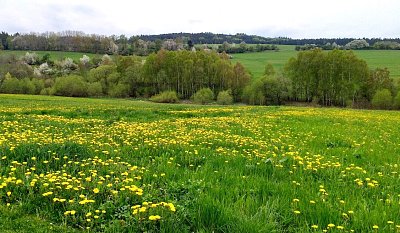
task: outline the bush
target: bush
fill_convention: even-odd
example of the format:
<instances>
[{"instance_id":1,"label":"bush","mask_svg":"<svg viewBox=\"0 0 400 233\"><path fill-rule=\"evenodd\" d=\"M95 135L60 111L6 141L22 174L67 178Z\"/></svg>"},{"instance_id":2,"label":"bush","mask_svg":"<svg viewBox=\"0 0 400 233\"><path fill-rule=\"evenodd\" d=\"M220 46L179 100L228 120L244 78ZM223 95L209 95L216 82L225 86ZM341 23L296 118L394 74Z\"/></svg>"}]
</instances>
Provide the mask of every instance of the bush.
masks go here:
<instances>
[{"instance_id":1,"label":"bush","mask_svg":"<svg viewBox=\"0 0 400 233\"><path fill-rule=\"evenodd\" d=\"M202 88L195 93L192 98L195 103L204 104L211 103L213 101L214 97L214 95L211 89L209 88Z\"/></svg>"},{"instance_id":2,"label":"bush","mask_svg":"<svg viewBox=\"0 0 400 233\"><path fill-rule=\"evenodd\" d=\"M264 105L266 102L266 97L264 96L263 89L264 85L262 81L263 80L258 79L254 81L250 84L251 85L246 86L243 92L243 96L242 97L245 103L247 103L253 105Z\"/></svg>"},{"instance_id":3,"label":"bush","mask_svg":"<svg viewBox=\"0 0 400 233\"><path fill-rule=\"evenodd\" d=\"M124 98L129 97L129 91L130 93L129 86L129 85L120 83L120 84L115 85L111 87L109 93L108 93L111 97L120 98Z\"/></svg>"},{"instance_id":4,"label":"bush","mask_svg":"<svg viewBox=\"0 0 400 233\"><path fill-rule=\"evenodd\" d=\"M35 86L32 81L28 78L25 78L19 81L20 84L19 84L22 90L21 94L35 94Z\"/></svg>"},{"instance_id":5,"label":"bush","mask_svg":"<svg viewBox=\"0 0 400 233\"><path fill-rule=\"evenodd\" d=\"M380 89L382 90L378 90L373 97L371 103L372 101L372 105L374 108L385 109L390 109L392 106L392 95L390 91L391 90L385 89Z\"/></svg>"},{"instance_id":6,"label":"bush","mask_svg":"<svg viewBox=\"0 0 400 233\"><path fill-rule=\"evenodd\" d=\"M151 97L150 100L154 102L163 103L175 103L179 101L179 99L175 91L165 91L163 92L158 94Z\"/></svg>"},{"instance_id":7,"label":"bush","mask_svg":"<svg viewBox=\"0 0 400 233\"><path fill-rule=\"evenodd\" d=\"M22 86L21 87L20 82L17 78L11 77L6 77L1 86L0 91L1 93L12 94L21 94L23 93Z\"/></svg>"},{"instance_id":8,"label":"bush","mask_svg":"<svg viewBox=\"0 0 400 233\"><path fill-rule=\"evenodd\" d=\"M399 90L395 98L394 99L394 106L396 109L400 109L400 92Z\"/></svg>"},{"instance_id":9,"label":"bush","mask_svg":"<svg viewBox=\"0 0 400 233\"><path fill-rule=\"evenodd\" d=\"M102 90L102 86L100 82L93 82L95 83L90 83L88 84L88 88L87 93L88 91L88 96L94 96L92 97L101 96L103 94Z\"/></svg>"},{"instance_id":10,"label":"bush","mask_svg":"<svg viewBox=\"0 0 400 233\"><path fill-rule=\"evenodd\" d=\"M45 85L43 80L41 79L33 78L35 79L31 79L33 80L31 81L35 88L35 89L34 93L37 94L38 94L42 91L41 90L45 88Z\"/></svg>"},{"instance_id":11,"label":"bush","mask_svg":"<svg viewBox=\"0 0 400 233\"><path fill-rule=\"evenodd\" d=\"M88 95L87 90L87 84L83 79L82 77L76 75L72 75L70 76L57 78L54 85L54 95L66 96L73 97L84 97Z\"/></svg>"},{"instance_id":12,"label":"bush","mask_svg":"<svg viewBox=\"0 0 400 233\"><path fill-rule=\"evenodd\" d=\"M217 103L221 105L229 105L233 103L233 98L230 91L228 90L226 91L220 91L218 94L217 99Z\"/></svg>"},{"instance_id":13,"label":"bush","mask_svg":"<svg viewBox=\"0 0 400 233\"><path fill-rule=\"evenodd\" d=\"M42 89L39 94L42 95L53 95L54 93L54 92L53 88L48 87L43 89Z\"/></svg>"}]
</instances>

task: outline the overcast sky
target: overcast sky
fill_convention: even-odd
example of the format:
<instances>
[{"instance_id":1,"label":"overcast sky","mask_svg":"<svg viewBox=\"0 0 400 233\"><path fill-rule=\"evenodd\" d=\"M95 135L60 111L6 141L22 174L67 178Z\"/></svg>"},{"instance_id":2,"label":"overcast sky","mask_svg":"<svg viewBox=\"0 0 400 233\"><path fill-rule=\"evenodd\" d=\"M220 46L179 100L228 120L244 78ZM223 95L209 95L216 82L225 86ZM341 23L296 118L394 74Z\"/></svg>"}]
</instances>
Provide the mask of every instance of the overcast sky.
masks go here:
<instances>
[{"instance_id":1,"label":"overcast sky","mask_svg":"<svg viewBox=\"0 0 400 233\"><path fill-rule=\"evenodd\" d=\"M241 33L254 34L269 37L285 36L295 38L376 37L400 37L400 1L396 0L301 0L279 0L275 1L255 0L238 1L234 0L143 0L139 1L99 0L0 0L0 31L6 31L10 33L21 32L36 32L73 30L106 35L114 35L124 34L128 36L142 34L157 34L175 32L207 32L232 34Z\"/></svg>"}]
</instances>

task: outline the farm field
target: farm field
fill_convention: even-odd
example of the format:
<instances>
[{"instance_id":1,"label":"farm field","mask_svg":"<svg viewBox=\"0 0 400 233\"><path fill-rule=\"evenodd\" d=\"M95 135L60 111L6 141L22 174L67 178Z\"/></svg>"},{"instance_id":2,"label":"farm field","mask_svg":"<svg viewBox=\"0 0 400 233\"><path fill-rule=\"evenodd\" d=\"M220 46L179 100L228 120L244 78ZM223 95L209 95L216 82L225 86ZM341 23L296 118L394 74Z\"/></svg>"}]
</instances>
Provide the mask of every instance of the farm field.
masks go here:
<instances>
[{"instance_id":1,"label":"farm field","mask_svg":"<svg viewBox=\"0 0 400 233\"><path fill-rule=\"evenodd\" d=\"M233 61L237 62L238 61L242 63L254 76L256 78L261 77L264 71L264 68L267 63L271 63L277 71L282 71L285 64L291 57L295 57L298 52L294 50L294 46L279 46L280 50L277 52L273 51L269 51L257 53L253 53L233 54ZM357 50L353 52L359 57L365 60L370 68L373 69L379 67L386 67L389 69L391 77L395 79L400 79L400 50Z\"/></svg>"},{"instance_id":2,"label":"farm field","mask_svg":"<svg viewBox=\"0 0 400 233\"><path fill-rule=\"evenodd\" d=\"M251 232L386 232L398 232L400 228L400 127L400 112L298 107L206 106L183 104L157 104L144 101L55 97L20 95L0 95L0 227L3 232Z\"/></svg>"}]
</instances>

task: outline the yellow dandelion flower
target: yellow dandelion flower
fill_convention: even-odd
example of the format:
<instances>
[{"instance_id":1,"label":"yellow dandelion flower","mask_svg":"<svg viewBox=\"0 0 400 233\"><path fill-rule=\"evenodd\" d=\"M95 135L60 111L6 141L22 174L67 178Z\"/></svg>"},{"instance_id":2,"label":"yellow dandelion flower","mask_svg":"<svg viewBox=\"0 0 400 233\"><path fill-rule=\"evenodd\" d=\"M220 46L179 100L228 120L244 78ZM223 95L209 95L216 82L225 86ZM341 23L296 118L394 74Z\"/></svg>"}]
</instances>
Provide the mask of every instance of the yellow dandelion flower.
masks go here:
<instances>
[{"instance_id":1,"label":"yellow dandelion flower","mask_svg":"<svg viewBox=\"0 0 400 233\"><path fill-rule=\"evenodd\" d=\"M160 220L161 218L161 216L157 215L151 215L150 217L149 215L149 220L154 221Z\"/></svg>"}]
</instances>

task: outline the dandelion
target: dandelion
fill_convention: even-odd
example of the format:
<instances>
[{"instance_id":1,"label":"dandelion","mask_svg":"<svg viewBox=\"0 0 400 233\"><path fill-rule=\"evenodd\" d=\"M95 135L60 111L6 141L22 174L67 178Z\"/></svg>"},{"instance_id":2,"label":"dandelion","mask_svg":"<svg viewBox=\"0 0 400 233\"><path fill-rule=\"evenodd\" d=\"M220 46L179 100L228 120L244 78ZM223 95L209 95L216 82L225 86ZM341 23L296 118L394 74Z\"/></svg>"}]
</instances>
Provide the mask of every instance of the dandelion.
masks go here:
<instances>
[{"instance_id":1,"label":"dandelion","mask_svg":"<svg viewBox=\"0 0 400 233\"><path fill-rule=\"evenodd\" d=\"M160 220L161 218L161 216L157 215L151 215L150 217L149 215L149 220L154 221Z\"/></svg>"},{"instance_id":2,"label":"dandelion","mask_svg":"<svg viewBox=\"0 0 400 233\"><path fill-rule=\"evenodd\" d=\"M93 189L93 191L95 194L99 193L100 190L98 188L94 188L96 189Z\"/></svg>"},{"instance_id":3,"label":"dandelion","mask_svg":"<svg viewBox=\"0 0 400 233\"><path fill-rule=\"evenodd\" d=\"M378 229L380 227L377 225L373 225L373 229Z\"/></svg>"}]
</instances>

